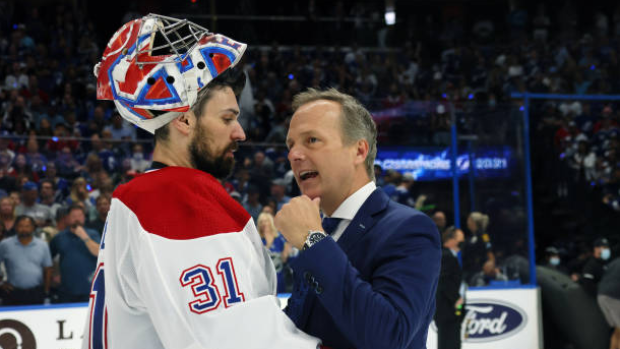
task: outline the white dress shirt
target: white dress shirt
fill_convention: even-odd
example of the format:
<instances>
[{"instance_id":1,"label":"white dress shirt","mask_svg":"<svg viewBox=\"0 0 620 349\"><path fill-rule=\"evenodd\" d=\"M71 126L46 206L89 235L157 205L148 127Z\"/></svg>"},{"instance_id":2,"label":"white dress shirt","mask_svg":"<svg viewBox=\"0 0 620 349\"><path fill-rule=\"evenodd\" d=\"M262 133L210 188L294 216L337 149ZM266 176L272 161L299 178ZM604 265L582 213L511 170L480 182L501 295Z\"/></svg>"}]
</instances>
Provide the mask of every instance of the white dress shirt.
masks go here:
<instances>
[{"instance_id":1,"label":"white dress shirt","mask_svg":"<svg viewBox=\"0 0 620 349\"><path fill-rule=\"evenodd\" d=\"M340 238L363 204L374 191L376 186L374 181L371 181L351 195L344 201L341 204L329 218L337 218L341 219L337 227L331 235L336 242Z\"/></svg>"}]
</instances>

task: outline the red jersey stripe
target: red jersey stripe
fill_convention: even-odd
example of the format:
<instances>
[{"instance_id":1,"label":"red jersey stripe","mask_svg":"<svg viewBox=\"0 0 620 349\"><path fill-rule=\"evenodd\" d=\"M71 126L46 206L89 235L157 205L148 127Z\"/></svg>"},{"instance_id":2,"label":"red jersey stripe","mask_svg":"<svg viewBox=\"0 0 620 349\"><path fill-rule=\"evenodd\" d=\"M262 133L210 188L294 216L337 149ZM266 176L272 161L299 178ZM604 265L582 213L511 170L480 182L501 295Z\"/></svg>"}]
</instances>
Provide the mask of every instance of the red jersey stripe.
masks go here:
<instances>
[{"instance_id":1,"label":"red jersey stripe","mask_svg":"<svg viewBox=\"0 0 620 349\"><path fill-rule=\"evenodd\" d=\"M241 232L251 217L239 203L230 197L219 181L209 174L195 169L180 167L167 167L162 169L154 171L138 176L126 184L119 186L114 192L113 197L118 199L126 205L137 217L141 225L147 232L170 239L185 240L220 234Z\"/></svg>"}]
</instances>

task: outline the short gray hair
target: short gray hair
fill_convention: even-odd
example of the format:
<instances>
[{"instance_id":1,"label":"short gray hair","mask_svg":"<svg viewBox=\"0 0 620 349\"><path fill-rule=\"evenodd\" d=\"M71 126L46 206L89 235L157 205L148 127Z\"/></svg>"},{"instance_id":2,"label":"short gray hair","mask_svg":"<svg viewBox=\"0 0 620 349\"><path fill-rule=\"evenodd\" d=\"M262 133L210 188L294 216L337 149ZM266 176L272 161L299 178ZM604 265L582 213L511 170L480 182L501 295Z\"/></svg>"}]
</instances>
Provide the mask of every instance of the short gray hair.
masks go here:
<instances>
[{"instance_id":1,"label":"short gray hair","mask_svg":"<svg viewBox=\"0 0 620 349\"><path fill-rule=\"evenodd\" d=\"M358 140L363 139L367 141L369 146L368 154L365 161L365 165L369 178L374 181L375 180L374 169L374 163L377 151L376 141L377 133L376 126L369 111L357 100L351 96L340 92L334 88L323 90L309 88L308 90L298 94L293 99L292 107L294 112L303 105L312 102L320 100L326 100L335 102L341 105L341 119L342 138L345 145L350 145Z\"/></svg>"}]
</instances>

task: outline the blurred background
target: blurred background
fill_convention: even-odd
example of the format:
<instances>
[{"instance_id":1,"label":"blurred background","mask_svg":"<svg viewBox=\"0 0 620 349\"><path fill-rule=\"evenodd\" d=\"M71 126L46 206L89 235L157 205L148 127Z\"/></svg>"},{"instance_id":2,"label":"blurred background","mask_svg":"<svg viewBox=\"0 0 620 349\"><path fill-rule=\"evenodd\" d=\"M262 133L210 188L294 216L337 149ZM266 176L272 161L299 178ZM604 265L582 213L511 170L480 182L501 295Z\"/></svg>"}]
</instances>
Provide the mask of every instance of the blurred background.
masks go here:
<instances>
[{"instance_id":1,"label":"blurred background","mask_svg":"<svg viewBox=\"0 0 620 349\"><path fill-rule=\"evenodd\" d=\"M486 286L508 281L517 286L531 283L531 261L561 273L583 287L583 268L593 260L607 266L620 252L620 63L620 5L615 3L561 0L545 1L430 1L426 0L328 1L187 0L173 1L32 1L0 1L0 238L15 236L15 216L29 214L36 219L36 235L48 241L67 227L68 207L77 203L85 208L87 226L101 233L114 188L148 169L153 145L151 135L123 121L111 102L96 101L93 69L110 37L122 24L151 12L186 19L250 45L240 66L248 82L239 99L242 123L248 137L238 150L235 174L222 184L251 213L280 273L279 292L291 291L291 274L286 262L296 254L270 224L267 217L299 192L291 174L284 143L290 118L292 96L308 87L323 88L334 87L358 98L372 113L378 126L377 183L394 199L431 215L441 230L453 225L463 228L471 253L463 252L466 281L471 286ZM577 344L566 333L544 347L572 348ZM63 283L56 267L49 301L58 302L52 291ZM525 100L515 94L527 93L564 95ZM601 258L601 250L607 249L611 257ZM560 326L552 323L545 330Z\"/></svg>"}]
</instances>

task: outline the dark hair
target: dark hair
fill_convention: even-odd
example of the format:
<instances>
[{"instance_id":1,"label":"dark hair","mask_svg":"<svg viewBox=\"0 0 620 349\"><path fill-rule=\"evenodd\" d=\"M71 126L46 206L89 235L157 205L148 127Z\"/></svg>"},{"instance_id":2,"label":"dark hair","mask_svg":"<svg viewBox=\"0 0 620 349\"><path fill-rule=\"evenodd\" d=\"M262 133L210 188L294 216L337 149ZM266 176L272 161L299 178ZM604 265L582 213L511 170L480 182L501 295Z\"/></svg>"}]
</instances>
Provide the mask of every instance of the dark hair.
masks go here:
<instances>
[{"instance_id":1,"label":"dark hair","mask_svg":"<svg viewBox=\"0 0 620 349\"><path fill-rule=\"evenodd\" d=\"M36 228L36 223L33 217L26 215L20 215L15 219L14 226L17 227L19 223L23 220L29 220L32 225Z\"/></svg>"},{"instance_id":2,"label":"dark hair","mask_svg":"<svg viewBox=\"0 0 620 349\"><path fill-rule=\"evenodd\" d=\"M41 189L43 185L45 183L50 183L52 187L53 190L56 190L56 186L55 182L51 179L47 178L43 178L45 179L40 180L40 185Z\"/></svg>"},{"instance_id":3,"label":"dark hair","mask_svg":"<svg viewBox=\"0 0 620 349\"><path fill-rule=\"evenodd\" d=\"M73 211L77 209L78 210L82 211L83 214L86 214L86 210L81 206L78 204L72 204L67 211L69 215L72 211Z\"/></svg>"},{"instance_id":4,"label":"dark hair","mask_svg":"<svg viewBox=\"0 0 620 349\"><path fill-rule=\"evenodd\" d=\"M56 215L55 220L58 221L65 217L69 214L69 210L67 206L60 206L56 211Z\"/></svg>"},{"instance_id":5,"label":"dark hair","mask_svg":"<svg viewBox=\"0 0 620 349\"><path fill-rule=\"evenodd\" d=\"M230 87L233 91L236 97L238 98L246 84L246 80L245 75L242 70L233 67L226 70L224 72L208 83L208 85L201 89L198 93L196 101L191 108L197 119L203 114L204 107L211 98L214 91L220 90L226 87ZM170 123L167 124L155 130L154 135L155 142L168 140L169 134L169 127Z\"/></svg>"},{"instance_id":6,"label":"dark hair","mask_svg":"<svg viewBox=\"0 0 620 349\"><path fill-rule=\"evenodd\" d=\"M444 243L447 241L456 237L456 234L459 229L454 226L449 226L451 227L446 228L442 234L442 242Z\"/></svg>"},{"instance_id":7,"label":"dark hair","mask_svg":"<svg viewBox=\"0 0 620 349\"><path fill-rule=\"evenodd\" d=\"M95 203L98 204L100 200L105 199L109 201L107 202L111 202L111 199L106 195L100 194L102 195L100 195L96 198Z\"/></svg>"}]
</instances>

